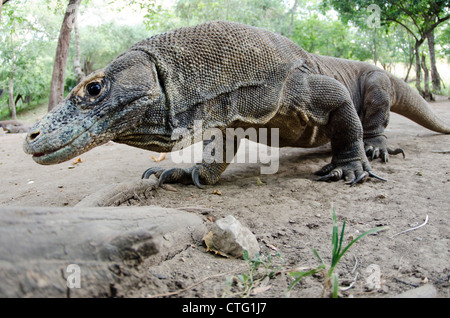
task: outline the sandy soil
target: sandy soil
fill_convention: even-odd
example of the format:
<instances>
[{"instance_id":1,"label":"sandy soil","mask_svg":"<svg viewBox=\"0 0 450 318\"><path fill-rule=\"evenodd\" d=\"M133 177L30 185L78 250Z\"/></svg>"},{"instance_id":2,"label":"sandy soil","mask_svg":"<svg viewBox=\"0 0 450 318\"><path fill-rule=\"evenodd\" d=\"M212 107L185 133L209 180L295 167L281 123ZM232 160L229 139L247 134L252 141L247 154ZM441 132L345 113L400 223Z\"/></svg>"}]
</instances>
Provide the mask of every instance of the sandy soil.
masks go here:
<instances>
[{"instance_id":1,"label":"sandy soil","mask_svg":"<svg viewBox=\"0 0 450 318\"><path fill-rule=\"evenodd\" d=\"M272 175L260 175L260 164L231 164L219 183L201 190L193 186L173 185L177 192L160 189L144 197L137 197L126 203L134 205L155 205L178 208L195 207L191 211L202 216L207 224L229 214L234 216L255 234L265 255L278 253L281 258L275 257L265 263L280 272L271 279L263 281L254 292L256 297L285 297L287 288L294 279L287 273L294 268L305 269L318 266L319 262L311 250L315 247L326 263L330 262L332 221L331 208L335 208L339 224L347 220L345 240L350 239L369 229L382 225L388 227L384 231L365 237L352 246L337 268L341 287L347 287L353 282L352 288L340 292L341 297L390 297L429 282L438 290L438 297L449 297L450 260L450 136L433 133L394 113L387 133L391 146L404 148L407 159L394 155L387 165L375 160L372 165L379 175L387 178L388 182L373 180L351 187L341 182L325 183L316 181L312 173L330 161L329 146L313 149L280 149L279 172ZM174 167L170 154L163 162L155 163L151 158L157 154L114 143L107 144L82 155L79 163L68 162L52 166L39 166L21 150L24 134L0 135L0 168L2 179L0 186L0 206L73 206L87 196L109 185L138 179L149 166ZM242 291L238 282L238 274L249 273L243 260L228 259L208 253L201 242L180 242L180 251L158 265L142 268L140 283L130 290L118 290L117 296L134 297L160 296L172 292L171 297L205 297L240 296ZM321 297L324 279L321 273L304 279L291 290L289 297ZM431 105L442 118L450 123L450 102L446 99ZM427 215L428 223L421 228L390 238L395 234L423 223ZM369 288L368 279L380 274L380 286ZM376 274L371 268L380 269Z\"/></svg>"}]
</instances>

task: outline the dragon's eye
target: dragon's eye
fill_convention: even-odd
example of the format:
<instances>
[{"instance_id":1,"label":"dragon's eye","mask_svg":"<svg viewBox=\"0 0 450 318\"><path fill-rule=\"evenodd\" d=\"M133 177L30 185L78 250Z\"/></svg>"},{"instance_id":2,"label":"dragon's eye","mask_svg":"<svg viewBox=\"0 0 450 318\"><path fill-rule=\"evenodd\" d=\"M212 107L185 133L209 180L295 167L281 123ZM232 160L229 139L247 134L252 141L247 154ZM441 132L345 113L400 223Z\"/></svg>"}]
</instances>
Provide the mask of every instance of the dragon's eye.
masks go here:
<instances>
[{"instance_id":1,"label":"dragon's eye","mask_svg":"<svg viewBox=\"0 0 450 318\"><path fill-rule=\"evenodd\" d=\"M87 85L86 89L88 93L91 97L95 97L99 95L102 89L102 88L101 84L97 82L94 82Z\"/></svg>"}]
</instances>

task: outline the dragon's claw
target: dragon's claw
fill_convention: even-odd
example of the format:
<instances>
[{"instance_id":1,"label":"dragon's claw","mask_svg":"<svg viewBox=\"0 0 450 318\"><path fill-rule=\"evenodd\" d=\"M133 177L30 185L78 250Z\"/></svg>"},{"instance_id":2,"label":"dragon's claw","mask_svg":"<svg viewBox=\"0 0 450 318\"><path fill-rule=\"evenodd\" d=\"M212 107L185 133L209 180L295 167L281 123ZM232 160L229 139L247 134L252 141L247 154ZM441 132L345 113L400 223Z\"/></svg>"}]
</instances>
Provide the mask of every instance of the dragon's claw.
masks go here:
<instances>
[{"instance_id":1,"label":"dragon's claw","mask_svg":"<svg viewBox=\"0 0 450 318\"><path fill-rule=\"evenodd\" d=\"M385 181L387 180L372 172L370 166L367 164L362 164L358 161L353 161L345 164L337 165L332 163L325 166L314 174L321 176L316 180L321 181L336 181L341 179L345 179L346 183L352 186L358 183L362 183L369 177Z\"/></svg>"},{"instance_id":2,"label":"dragon's claw","mask_svg":"<svg viewBox=\"0 0 450 318\"><path fill-rule=\"evenodd\" d=\"M392 149L387 146L387 138L383 135L364 139L365 147L365 151L367 156L370 160L374 160L380 158L382 162L387 163L389 160L389 155L393 155L402 154L405 159L405 154L404 150L400 148Z\"/></svg>"},{"instance_id":3,"label":"dragon's claw","mask_svg":"<svg viewBox=\"0 0 450 318\"><path fill-rule=\"evenodd\" d=\"M148 169L142 174L141 180L142 179L148 179L153 173L158 179L164 170L164 168L157 167L153 167Z\"/></svg>"},{"instance_id":4,"label":"dragon's claw","mask_svg":"<svg viewBox=\"0 0 450 318\"><path fill-rule=\"evenodd\" d=\"M193 184L199 188L204 189L200 182L200 178L198 168L199 167L195 166L193 168L187 169L176 168L166 169L159 167L155 167L147 169L142 175L142 179L148 179L153 173L159 180L159 186L162 186L166 183L172 183Z\"/></svg>"}]
</instances>

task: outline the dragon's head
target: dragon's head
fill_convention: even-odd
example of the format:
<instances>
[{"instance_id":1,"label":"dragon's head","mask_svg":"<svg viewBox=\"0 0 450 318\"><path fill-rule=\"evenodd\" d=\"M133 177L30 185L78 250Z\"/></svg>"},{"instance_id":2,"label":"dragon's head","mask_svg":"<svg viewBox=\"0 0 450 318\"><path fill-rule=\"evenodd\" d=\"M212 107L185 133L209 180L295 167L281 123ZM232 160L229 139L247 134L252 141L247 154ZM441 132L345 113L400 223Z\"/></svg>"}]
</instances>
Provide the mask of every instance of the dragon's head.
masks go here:
<instances>
[{"instance_id":1,"label":"dragon's head","mask_svg":"<svg viewBox=\"0 0 450 318\"><path fill-rule=\"evenodd\" d=\"M153 125L153 131L162 130L161 126L165 123L164 115L165 101L159 81L155 65L143 51L126 51L105 68L95 72L83 79L69 94L64 100L31 128L24 142L24 152L33 155L33 159L39 164L53 164L65 161L111 140L124 138L131 131L136 130L145 120L150 132Z\"/></svg>"}]
</instances>

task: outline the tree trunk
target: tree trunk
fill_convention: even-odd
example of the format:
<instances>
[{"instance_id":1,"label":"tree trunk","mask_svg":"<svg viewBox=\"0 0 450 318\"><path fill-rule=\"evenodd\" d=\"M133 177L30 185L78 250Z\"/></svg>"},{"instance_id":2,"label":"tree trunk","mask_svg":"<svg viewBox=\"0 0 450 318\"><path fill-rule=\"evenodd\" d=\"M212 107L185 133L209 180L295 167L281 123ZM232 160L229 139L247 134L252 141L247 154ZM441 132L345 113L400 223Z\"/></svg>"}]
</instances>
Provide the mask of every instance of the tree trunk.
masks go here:
<instances>
[{"instance_id":1,"label":"tree trunk","mask_svg":"<svg viewBox=\"0 0 450 318\"><path fill-rule=\"evenodd\" d=\"M79 83L85 77L85 73L83 71L81 67L80 58L80 44L78 28L78 18L76 18L75 21L74 25L75 41L75 58L73 62L74 68L74 72L77 78L77 82Z\"/></svg>"},{"instance_id":2,"label":"tree trunk","mask_svg":"<svg viewBox=\"0 0 450 318\"><path fill-rule=\"evenodd\" d=\"M9 103L11 119L13 120L17 120L16 114L16 110L14 100L14 96L13 92L14 80L12 76L9 81Z\"/></svg>"},{"instance_id":3,"label":"tree trunk","mask_svg":"<svg viewBox=\"0 0 450 318\"><path fill-rule=\"evenodd\" d=\"M14 98L14 78L16 66L16 57L14 48L13 33L11 33L11 39L12 59L12 67L11 76L9 82L9 104L11 119L13 120L17 120L16 114L16 110Z\"/></svg>"},{"instance_id":4,"label":"tree trunk","mask_svg":"<svg viewBox=\"0 0 450 318\"><path fill-rule=\"evenodd\" d=\"M421 62L419 48L421 43L418 41L416 41L415 46L415 63L416 79L415 84L417 91L418 89L419 94L423 96L423 91L421 87Z\"/></svg>"},{"instance_id":5,"label":"tree trunk","mask_svg":"<svg viewBox=\"0 0 450 318\"><path fill-rule=\"evenodd\" d=\"M436 66L435 48L434 37L434 30L432 30L428 35L427 37L430 56L431 75L431 79L433 88L433 91L438 94L440 93L441 89L441 79Z\"/></svg>"},{"instance_id":6,"label":"tree trunk","mask_svg":"<svg viewBox=\"0 0 450 318\"><path fill-rule=\"evenodd\" d=\"M67 60L69 50L70 38L74 20L76 17L77 10L81 0L70 0L64 17L59 36L55 59L53 70L51 86L50 87L50 92L48 109L49 111L55 107L59 102L63 100L64 89Z\"/></svg>"},{"instance_id":7,"label":"tree trunk","mask_svg":"<svg viewBox=\"0 0 450 318\"><path fill-rule=\"evenodd\" d=\"M408 39L409 53L409 65L407 71L407 73L404 80L406 82L408 82L408 78L414 61L414 47L412 46L410 41Z\"/></svg>"},{"instance_id":8,"label":"tree trunk","mask_svg":"<svg viewBox=\"0 0 450 318\"><path fill-rule=\"evenodd\" d=\"M429 101L433 100L432 93L431 95L429 84L429 72L428 68L426 64L425 55L422 54L421 61L422 66L424 73L424 88L423 97L428 101Z\"/></svg>"}]
</instances>

